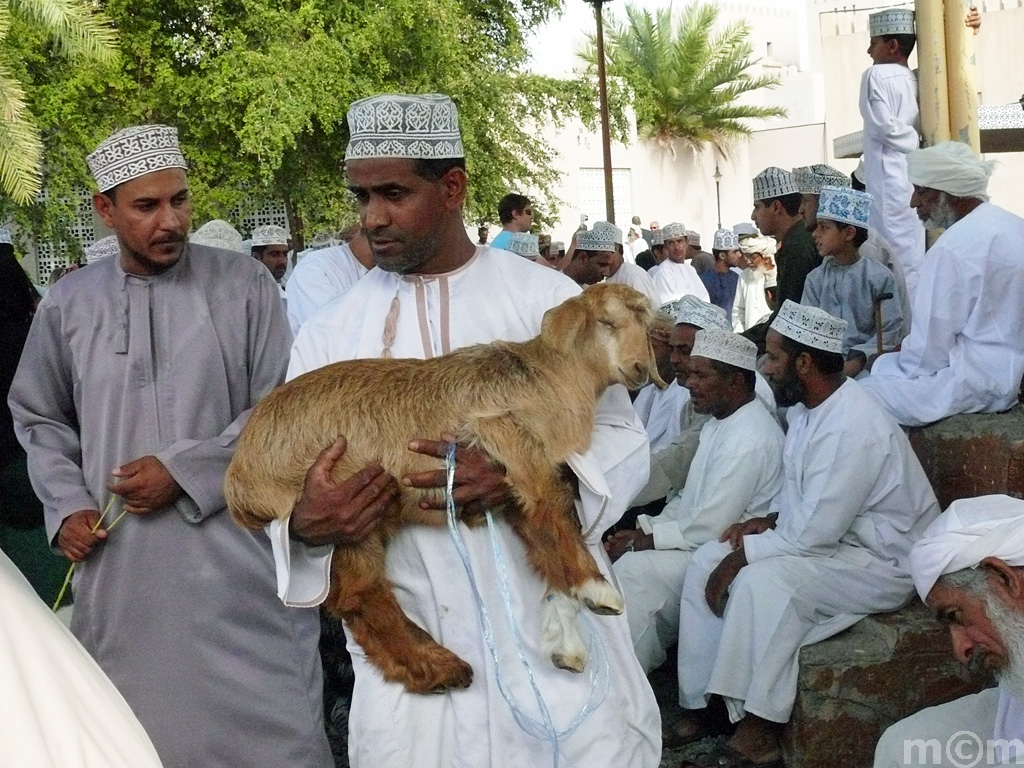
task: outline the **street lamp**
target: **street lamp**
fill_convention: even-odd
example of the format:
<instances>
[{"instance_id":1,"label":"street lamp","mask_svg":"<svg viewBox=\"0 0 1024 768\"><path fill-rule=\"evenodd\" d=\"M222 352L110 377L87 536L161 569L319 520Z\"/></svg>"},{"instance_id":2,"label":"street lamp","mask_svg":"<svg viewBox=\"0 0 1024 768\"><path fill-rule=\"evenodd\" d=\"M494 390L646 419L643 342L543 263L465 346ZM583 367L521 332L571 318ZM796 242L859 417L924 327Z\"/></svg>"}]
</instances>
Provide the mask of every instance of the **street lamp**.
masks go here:
<instances>
[{"instance_id":1,"label":"street lamp","mask_svg":"<svg viewBox=\"0 0 1024 768\"><path fill-rule=\"evenodd\" d=\"M715 171L713 176L716 186L716 196L717 208L718 228L722 229L721 205L720 190L720 183L723 178L718 165L716 161Z\"/></svg>"},{"instance_id":2,"label":"street lamp","mask_svg":"<svg viewBox=\"0 0 1024 768\"><path fill-rule=\"evenodd\" d=\"M606 217L609 222L614 223L614 208L609 118L607 96L602 11L602 5L609 0L586 0L589 4L593 5L597 29L596 35L601 125L606 205Z\"/></svg>"}]
</instances>

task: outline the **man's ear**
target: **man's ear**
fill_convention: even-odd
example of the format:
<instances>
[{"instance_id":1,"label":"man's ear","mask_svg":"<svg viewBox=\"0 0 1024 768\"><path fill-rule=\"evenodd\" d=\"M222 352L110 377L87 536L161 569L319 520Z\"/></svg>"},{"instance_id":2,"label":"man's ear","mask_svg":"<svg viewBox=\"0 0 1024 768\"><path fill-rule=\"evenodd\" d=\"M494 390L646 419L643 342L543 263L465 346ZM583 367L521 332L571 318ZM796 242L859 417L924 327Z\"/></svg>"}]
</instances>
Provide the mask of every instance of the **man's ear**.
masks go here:
<instances>
[{"instance_id":1,"label":"man's ear","mask_svg":"<svg viewBox=\"0 0 1024 768\"><path fill-rule=\"evenodd\" d=\"M994 557L986 557L980 564L987 572L989 585L996 591L1002 593L1005 598L1020 605L1024 608L1024 568L1012 566L1002 559Z\"/></svg>"},{"instance_id":2,"label":"man's ear","mask_svg":"<svg viewBox=\"0 0 1024 768\"><path fill-rule=\"evenodd\" d=\"M445 206L449 210L458 210L463 206L466 197L468 182L465 170L459 167L452 167L441 177L440 182L442 186Z\"/></svg>"},{"instance_id":3,"label":"man's ear","mask_svg":"<svg viewBox=\"0 0 1024 768\"><path fill-rule=\"evenodd\" d=\"M105 194L98 192L93 194L93 204L96 211L108 228L114 229L112 213L114 202Z\"/></svg>"}]
</instances>

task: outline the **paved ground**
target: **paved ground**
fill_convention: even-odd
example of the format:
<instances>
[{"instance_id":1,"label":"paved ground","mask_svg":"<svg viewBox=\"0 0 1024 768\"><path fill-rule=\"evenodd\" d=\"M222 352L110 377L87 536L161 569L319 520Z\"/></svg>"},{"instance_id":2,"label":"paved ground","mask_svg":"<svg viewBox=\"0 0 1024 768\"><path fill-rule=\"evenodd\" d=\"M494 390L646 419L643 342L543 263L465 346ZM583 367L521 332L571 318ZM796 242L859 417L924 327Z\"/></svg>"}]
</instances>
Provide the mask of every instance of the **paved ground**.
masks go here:
<instances>
[{"instance_id":1,"label":"paved ground","mask_svg":"<svg viewBox=\"0 0 1024 768\"><path fill-rule=\"evenodd\" d=\"M669 661L659 669L651 673L650 680L661 709L664 730L668 728L680 717L681 711L677 704L677 687L675 653L670 653ZM703 765L709 752L715 748L717 740L725 737L708 737L685 747L671 750L667 749L663 750L661 768L681 768L693 762Z\"/></svg>"}]
</instances>

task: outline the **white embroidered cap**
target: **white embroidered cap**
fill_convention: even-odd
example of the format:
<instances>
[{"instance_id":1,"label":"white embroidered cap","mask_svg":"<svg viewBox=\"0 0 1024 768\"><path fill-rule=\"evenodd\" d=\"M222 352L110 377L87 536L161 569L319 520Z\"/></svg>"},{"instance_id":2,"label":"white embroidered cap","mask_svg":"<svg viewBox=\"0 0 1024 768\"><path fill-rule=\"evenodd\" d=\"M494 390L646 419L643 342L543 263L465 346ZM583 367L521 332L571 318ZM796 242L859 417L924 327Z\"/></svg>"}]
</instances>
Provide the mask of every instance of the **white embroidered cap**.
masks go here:
<instances>
[{"instance_id":1,"label":"white embroidered cap","mask_svg":"<svg viewBox=\"0 0 1024 768\"><path fill-rule=\"evenodd\" d=\"M753 198L755 202L763 200L781 197L790 194L799 193L792 173L781 168L775 167L769 167L753 178Z\"/></svg>"},{"instance_id":2,"label":"white embroidered cap","mask_svg":"<svg viewBox=\"0 0 1024 768\"><path fill-rule=\"evenodd\" d=\"M731 230L725 229L720 229L715 232L712 249L715 250L724 251L733 250L739 248L739 236Z\"/></svg>"},{"instance_id":3,"label":"white embroidered cap","mask_svg":"<svg viewBox=\"0 0 1024 768\"><path fill-rule=\"evenodd\" d=\"M793 340L810 347L838 354L842 353L842 344L848 321L834 317L820 308L802 305L787 299L770 327L779 333Z\"/></svg>"},{"instance_id":4,"label":"white embroidered cap","mask_svg":"<svg viewBox=\"0 0 1024 768\"><path fill-rule=\"evenodd\" d=\"M287 230L282 227L275 225L262 225L254 228L250 240L250 247L278 245L288 245L289 241L289 235Z\"/></svg>"},{"instance_id":5,"label":"white embroidered cap","mask_svg":"<svg viewBox=\"0 0 1024 768\"><path fill-rule=\"evenodd\" d=\"M916 35L914 10L906 9L886 9L869 15L869 37L897 35Z\"/></svg>"},{"instance_id":6,"label":"white embroidered cap","mask_svg":"<svg viewBox=\"0 0 1024 768\"><path fill-rule=\"evenodd\" d=\"M802 194L818 195L823 186L842 187L851 187L850 178L838 170L822 163L809 166L794 168L793 175L798 191Z\"/></svg>"},{"instance_id":7,"label":"white embroidered cap","mask_svg":"<svg viewBox=\"0 0 1024 768\"><path fill-rule=\"evenodd\" d=\"M526 232L511 232L506 245L506 250L523 257L532 259L540 257L539 246L539 236Z\"/></svg>"},{"instance_id":8,"label":"white embroidered cap","mask_svg":"<svg viewBox=\"0 0 1024 768\"><path fill-rule=\"evenodd\" d=\"M686 233L687 240L690 245L695 247L699 247L700 243L700 234L692 230L687 230Z\"/></svg>"},{"instance_id":9,"label":"white embroidered cap","mask_svg":"<svg viewBox=\"0 0 1024 768\"><path fill-rule=\"evenodd\" d=\"M846 188L823 186L820 191L817 218L830 220L860 228L868 229L868 219L874 198L869 193Z\"/></svg>"},{"instance_id":10,"label":"white embroidered cap","mask_svg":"<svg viewBox=\"0 0 1024 768\"><path fill-rule=\"evenodd\" d=\"M604 229L611 231L614 237L614 242L625 247L625 241L622 229L611 223L606 221L598 221L593 224L591 230Z\"/></svg>"},{"instance_id":11,"label":"white embroidered cap","mask_svg":"<svg viewBox=\"0 0 1024 768\"><path fill-rule=\"evenodd\" d=\"M110 235L95 242L85 248L84 253L87 264L92 264L105 258L120 255L120 245L115 235Z\"/></svg>"},{"instance_id":12,"label":"white embroidered cap","mask_svg":"<svg viewBox=\"0 0 1024 768\"><path fill-rule=\"evenodd\" d=\"M690 355L715 360L746 370L754 371L757 357L757 347L755 343L729 330L715 329L699 329L695 335L695 342Z\"/></svg>"},{"instance_id":13,"label":"white embroidered cap","mask_svg":"<svg viewBox=\"0 0 1024 768\"><path fill-rule=\"evenodd\" d=\"M677 222L673 222L666 225L658 230L662 235L662 242L675 239L687 239L687 230L683 224Z\"/></svg>"},{"instance_id":14,"label":"white embroidered cap","mask_svg":"<svg viewBox=\"0 0 1024 768\"><path fill-rule=\"evenodd\" d=\"M245 253L250 252L243 247L243 239L240 233L226 221L216 219L205 223L188 238L191 243Z\"/></svg>"},{"instance_id":15,"label":"white embroidered cap","mask_svg":"<svg viewBox=\"0 0 1024 768\"><path fill-rule=\"evenodd\" d=\"M577 249L582 251L595 252L617 252L616 232L617 228L613 227L604 227L600 228L596 227L589 230L579 232L577 236Z\"/></svg>"},{"instance_id":16,"label":"white embroidered cap","mask_svg":"<svg viewBox=\"0 0 1024 768\"><path fill-rule=\"evenodd\" d=\"M740 222L733 226L733 232L740 238L755 236L759 236L759 232L754 224L750 222Z\"/></svg>"},{"instance_id":17,"label":"white embroidered cap","mask_svg":"<svg viewBox=\"0 0 1024 768\"><path fill-rule=\"evenodd\" d=\"M350 139L344 159L376 158L443 159L464 157L464 150L459 129L456 106L448 96L441 94L408 95L402 94L385 94L358 100L350 106L347 116L350 133Z\"/></svg>"},{"instance_id":18,"label":"white embroidered cap","mask_svg":"<svg viewBox=\"0 0 1024 768\"><path fill-rule=\"evenodd\" d=\"M178 143L178 133L176 128L162 125L144 125L126 128L113 134L102 142L87 158L87 163L96 183L99 192L107 192L120 184L150 173L170 168L187 168Z\"/></svg>"},{"instance_id":19,"label":"white embroidered cap","mask_svg":"<svg viewBox=\"0 0 1024 768\"><path fill-rule=\"evenodd\" d=\"M13 246L10 230L4 227L0 227L0 244L12 244Z\"/></svg>"},{"instance_id":20,"label":"white embroidered cap","mask_svg":"<svg viewBox=\"0 0 1024 768\"><path fill-rule=\"evenodd\" d=\"M651 244L652 248L655 246L663 246L665 239L664 228L659 228L651 231Z\"/></svg>"},{"instance_id":21,"label":"white embroidered cap","mask_svg":"<svg viewBox=\"0 0 1024 768\"><path fill-rule=\"evenodd\" d=\"M731 324L724 309L704 301L691 294L687 294L661 308L671 314L677 324L693 325L701 329L731 330Z\"/></svg>"}]
</instances>

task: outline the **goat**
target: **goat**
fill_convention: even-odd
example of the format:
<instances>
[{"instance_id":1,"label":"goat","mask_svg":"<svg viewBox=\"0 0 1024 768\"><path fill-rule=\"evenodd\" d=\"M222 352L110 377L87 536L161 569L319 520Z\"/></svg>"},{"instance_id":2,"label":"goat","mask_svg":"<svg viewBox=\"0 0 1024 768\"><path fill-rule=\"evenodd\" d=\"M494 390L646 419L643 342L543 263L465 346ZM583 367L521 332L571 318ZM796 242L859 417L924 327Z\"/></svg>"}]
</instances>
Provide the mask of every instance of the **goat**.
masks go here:
<instances>
[{"instance_id":1,"label":"goat","mask_svg":"<svg viewBox=\"0 0 1024 768\"><path fill-rule=\"evenodd\" d=\"M395 477L438 468L438 459L406 450L411 438L453 433L460 444L479 447L503 467L515 501L502 512L525 546L532 566L548 585L548 594L561 599L547 601L541 645L557 666L582 672L587 650L576 630L565 626L575 615L564 600L580 600L596 613L621 614L622 598L603 577L582 539L574 506L574 489L561 472L569 455L587 450L593 428L596 401L608 386L619 382L635 390L651 379L662 386L647 333L655 317L646 298L626 285L598 284L546 312L539 337L523 343L502 342L467 347L434 359L362 359L336 363L307 373L276 389L256 406L240 437L224 483L230 514L242 525L256 530L273 519L287 519L302 493L305 474L322 449L344 433L348 448L332 471L339 482L375 459ZM446 513L418 508L420 500L438 490L405 487L374 532L362 543L336 546L332 561L332 587L325 607L344 619L353 637L388 681L402 682L410 692L434 692L471 684L472 667L438 643L404 614L385 575L384 545L400 526L411 524L443 525ZM479 516L461 518L468 524L480 523Z\"/></svg>"}]
</instances>

